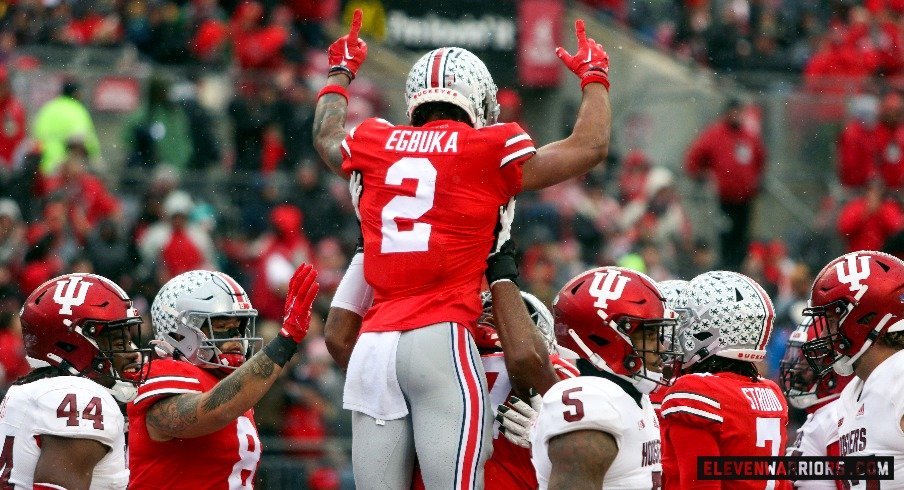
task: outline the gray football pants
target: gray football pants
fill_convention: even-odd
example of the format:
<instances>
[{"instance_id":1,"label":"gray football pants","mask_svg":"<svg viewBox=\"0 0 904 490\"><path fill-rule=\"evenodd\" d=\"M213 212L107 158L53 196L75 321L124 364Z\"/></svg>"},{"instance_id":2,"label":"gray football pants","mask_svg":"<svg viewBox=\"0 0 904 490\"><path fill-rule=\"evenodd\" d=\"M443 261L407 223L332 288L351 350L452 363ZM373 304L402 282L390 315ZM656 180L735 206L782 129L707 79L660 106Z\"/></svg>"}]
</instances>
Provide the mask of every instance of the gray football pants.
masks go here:
<instances>
[{"instance_id":1,"label":"gray football pants","mask_svg":"<svg viewBox=\"0 0 904 490\"><path fill-rule=\"evenodd\" d=\"M465 327L451 323L443 323L401 333L396 361L397 376L410 412L407 417L383 422L359 412L353 412L352 427L353 431L352 454L355 483L358 489L379 489L406 490L410 488L415 457L418 461L425 486L428 490L469 489L483 489L483 466L492 451L492 416L482 363L471 336Z\"/></svg>"}]
</instances>

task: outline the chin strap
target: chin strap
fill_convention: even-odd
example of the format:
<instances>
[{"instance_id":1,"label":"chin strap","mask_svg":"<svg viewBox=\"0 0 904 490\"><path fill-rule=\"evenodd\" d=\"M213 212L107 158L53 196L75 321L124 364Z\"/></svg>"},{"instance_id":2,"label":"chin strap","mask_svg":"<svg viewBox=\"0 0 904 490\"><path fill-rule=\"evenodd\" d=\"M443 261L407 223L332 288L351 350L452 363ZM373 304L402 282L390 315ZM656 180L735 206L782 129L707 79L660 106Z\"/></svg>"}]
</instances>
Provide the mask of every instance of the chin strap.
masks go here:
<instances>
[{"instance_id":1,"label":"chin strap","mask_svg":"<svg viewBox=\"0 0 904 490\"><path fill-rule=\"evenodd\" d=\"M123 381L115 381L112 387L107 388L107 390L119 403L127 403L132 401L137 395L137 386L131 383Z\"/></svg>"}]
</instances>

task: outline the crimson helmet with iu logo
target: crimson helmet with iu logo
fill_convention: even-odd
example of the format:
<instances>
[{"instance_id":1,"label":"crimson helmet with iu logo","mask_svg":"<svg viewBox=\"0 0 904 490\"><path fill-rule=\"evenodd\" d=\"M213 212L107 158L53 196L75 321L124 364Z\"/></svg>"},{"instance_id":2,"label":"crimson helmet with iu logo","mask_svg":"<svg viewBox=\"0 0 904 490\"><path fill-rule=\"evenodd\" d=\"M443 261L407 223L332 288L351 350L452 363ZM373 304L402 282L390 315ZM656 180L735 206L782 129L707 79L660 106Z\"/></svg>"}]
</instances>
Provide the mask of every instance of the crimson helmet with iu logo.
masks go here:
<instances>
[{"instance_id":1,"label":"crimson helmet with iu logo","mask_svg":"<svg viewBox=\"0 0 904 490\"><path fill-rule=\"evenodd\" d=\"M804 353L819 376L826 373L833 367L838 374L845 376L853 374L853 365L871 345L888 332L904 331L904 262L894 256L874 251L858 251L839 257L824 267L815 280L811 292L810 307L804 311L805 315L825 318L825 332L820 337L804 344Z\"/></svg>"},{"instance_id":2,"label":"crimson helmet with iu logo","mask_svg":"<svg viewBox=\"0 0 904 490\"><path fill-rule=\"evenodd\" d=\"M662 348L661 339L673 337L678 315L666 306L663 296L652 279L641 273L618 267L602 267L582 273L567 283L553 301L553 312L556 337L560 350L590 362L597 370L609 372L629 381L641 392L648 393L663 381L661 372L644 364L644 353L669 354ZM656 333L648 343L644 337L644 345L635 345L631 337L635 331L654 329Z\"/></svg>"},{"instance_id":3,"label":"crimson helmet with iu logo","mask_svg":"<svg viewBox=\"0 0 904 490\"><path fill-rule=\"evenodd\" d=\"M137 348L132 341L130 329L141 324L141 318L124 290L107 278L92 274L67 274L47 281L33 291L27 298L20 314L26 352L29 357L45 362L73 375L86 377L106 386L118 401L127 402L133 397L144 373L145 351ZM114 358L119 355L129 359L127 363L117 362ZM113 364L121 364L118 370Z\"/></svg>"}]
</instances>

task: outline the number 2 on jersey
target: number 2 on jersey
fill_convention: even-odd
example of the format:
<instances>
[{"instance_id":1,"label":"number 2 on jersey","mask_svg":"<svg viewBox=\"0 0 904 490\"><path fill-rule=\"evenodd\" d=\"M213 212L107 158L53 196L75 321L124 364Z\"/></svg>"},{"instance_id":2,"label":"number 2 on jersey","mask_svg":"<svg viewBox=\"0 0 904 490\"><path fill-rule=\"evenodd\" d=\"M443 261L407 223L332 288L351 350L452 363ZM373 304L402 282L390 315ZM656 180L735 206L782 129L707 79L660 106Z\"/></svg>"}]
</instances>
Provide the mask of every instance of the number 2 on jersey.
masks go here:
<instances>
[{"instance_id":1,"label":"number 2 on jersey","mask_svg":"<svg viewBox=\"0 0 904 490\"><path fill-rule=\"evenodd\" d=\"M417 180L417 185L414 196L396 196L383 207L381 214L382 226L381 253L423 252L428 250L431 228L430 224L416 221L433 207L434 203L437 171L427 158L405 157L392 164L387 171L385 184L400 186L405 179ZM400 230L396 218L408 219L414 221L410 230Z\"/></svg>"}]
</instances>

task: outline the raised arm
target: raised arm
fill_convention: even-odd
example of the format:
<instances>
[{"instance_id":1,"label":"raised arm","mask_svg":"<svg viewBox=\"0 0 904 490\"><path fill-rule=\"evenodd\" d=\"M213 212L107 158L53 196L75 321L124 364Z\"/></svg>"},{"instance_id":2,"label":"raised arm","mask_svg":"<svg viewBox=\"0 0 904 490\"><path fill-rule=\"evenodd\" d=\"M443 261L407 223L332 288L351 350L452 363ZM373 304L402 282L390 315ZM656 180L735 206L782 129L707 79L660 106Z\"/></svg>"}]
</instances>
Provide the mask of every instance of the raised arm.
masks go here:
<instances>
[{"instance_id":1,"label":"raised arm","mask_svg":"<svg viewBox=\"0 0 904 490\"><path fill-rule=\"evenodd\" d=\"M523 188L527 190L541 189L584 174L602 161L607 155L610 141L611 111L609 100L609 81L608 76L609 58L602 46L586 36L583 20L577 19L576 24L578 51L573 57L560 47L555 52L569 69L581 79L582 101L571 135L564 139L541 147L533 157L523 165Z\"/></svg>"},{"instance_id":2,"label":"raised arm","mask_svg":"<svg viewBox=\"0 0 904 490\"><path fill-rule=\"evenodd\" d=\"M363 250L359 250L352 259L339 285L336 290L324 328L324 334L327 348L336 363L343 369L347 369L352 352L361 327L363 317L372 304L373 298L373 291L364 278L363 264L364 260Z\"/></svg>"},{"instance_id":3,"label":"raised arm","mask_svg":"<svg viewBox=\"0 0 904 490\"><path fill-rule=\"evenodd\" d=\"M207 435L223 428L255 405L272 386L306 334L310 323L312 305L319 288L316 280L316 272L311 265L304 265L297 270L290 283L286 304L283 326L279 334L259 352L220 382L210 391L203 393L188 393L171 396L157 402L148 410L146 423L151 439L161 441L177 438L192 438Z\"/></svg>"},{"instance_id":4,"label":"raised arm","mask_svg":"<svg viewBox=\"0 0 904 490\"><path fill-rule=\"evenodd\" d=\"M328 54L330 67L327 85L320 91L315 110L313 133L315 148L323 160L337 174L348 180L348 176L341 168L343 157L341 151L341 145L347 134L345 128L348 105L348 95L346 89L350 84L367 55L367 44L358 37L362 21L362 13L360 9L355 9L350 32L336 41L329 47Z\"/></svg>"}]
</instances>

